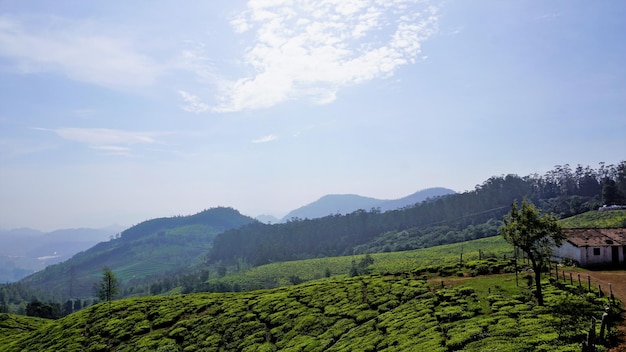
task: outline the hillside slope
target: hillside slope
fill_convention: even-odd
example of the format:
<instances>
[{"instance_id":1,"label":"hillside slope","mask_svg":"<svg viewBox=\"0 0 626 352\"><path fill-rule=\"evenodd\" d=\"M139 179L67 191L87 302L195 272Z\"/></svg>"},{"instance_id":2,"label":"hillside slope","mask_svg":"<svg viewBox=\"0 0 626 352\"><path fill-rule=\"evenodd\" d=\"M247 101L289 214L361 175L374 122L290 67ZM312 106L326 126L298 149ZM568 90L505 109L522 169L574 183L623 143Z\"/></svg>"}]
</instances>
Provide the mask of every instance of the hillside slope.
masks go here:
<instances>
[{"instance_id":1,"label":"hillside slope","mask_svg":"<svg viewBox=\"0 0 626 352\"><path fill-rule=\"evenodd\" d=\"M577 288L559 284L553 286L544 281L547 306L539 307L533 304L529 290L515 285L515 275L509 274L459 280L447 280L442 287L438 279L427 281L408 273L394 276L366 276L330 279L265 291L221 294L196 294L167 297L147 297L114 301L111 306L99 304L50 323L35 331L15 335L2 347L4 351L228 351L398 351L416 350L438 352L462 350L469 351L497 350L502 351L542 350L577 351L586 334L589 316L600 314L607 299L598 299L594 294L583 296L572 294Z\"/></svg>"},{"instance_id":2,"label":"hillside slope","mask_svg":"<svg viewBox=\"0 0 626 352\"><path fill-rule=\"evenodd\" d=\"M600 211L594 210L560 220L561 227L570 228L617 228L626 227L626 210L622 210Z\"/></svg>"},{"instance_id":3,"label":"hillside slope","mask_svg":"<svg viewBox=\"0 0 626 352\"><path fill-rule=\"evenodd\" d=\"M36 290L42 290L64 297L88 297L92 295L93 284L97 281L104 265L112 269L123 284L150 275L187 267L195 262L199 262L208 249L216 235L230 229L236 228L256 221L231 208L213 208L194 215L154 219L141 223L122 232L120 237L106 242L102 242L62 263L47 267L46 269L24 278L21 282Z\"/></svg>"}]
</instances>

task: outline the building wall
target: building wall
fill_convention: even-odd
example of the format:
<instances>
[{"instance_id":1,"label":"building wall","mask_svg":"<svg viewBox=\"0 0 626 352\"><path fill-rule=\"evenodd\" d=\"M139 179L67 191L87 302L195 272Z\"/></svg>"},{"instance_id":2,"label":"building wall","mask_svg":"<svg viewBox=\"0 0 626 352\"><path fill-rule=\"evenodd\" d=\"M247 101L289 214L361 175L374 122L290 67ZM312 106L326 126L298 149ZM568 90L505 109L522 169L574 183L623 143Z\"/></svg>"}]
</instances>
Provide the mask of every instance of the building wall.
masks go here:
<instances>
[{"instance_id":1,"label":"building wall","mask_svg":"<svg viewBox=\"0 0 626 352\"><path fill-rule=\"evenodd\" d=\"M577 247L567 241L561 247L557 247L553 253L553 257L558 260L562 260L564 258L568 258L577 261L582 266L605 265L610 265L613 263L612 256L612 246L590 247ZM621 245L619 248L619 262L623 264L625 263L624 251Z\"/></svg>"},{"instance_id":2,"label":"building wall","mask_svg":"<svg viewBox=\"0 0 626 352\"><path fill-rule=\"evenodd\" d=\"M581 256L585 258L585 265L604 265L612 263L612 250L610 246L605 246L603 247L581 247ZM599 253L600 254L594 254Z\"/></svg>"},{"instance_id":3,"label":"building wall","mask_svg":"<svg viewBox=\"0 0 626 352\"><path fill-rule=\"evenodd\" d=\"M580 263L580 265L585 265L581 259L581 249L566 241L562 246L556 248L553 254L553 257L558 260L565 258L571 259L576 261Z\"/></svg>"}]
</instances>

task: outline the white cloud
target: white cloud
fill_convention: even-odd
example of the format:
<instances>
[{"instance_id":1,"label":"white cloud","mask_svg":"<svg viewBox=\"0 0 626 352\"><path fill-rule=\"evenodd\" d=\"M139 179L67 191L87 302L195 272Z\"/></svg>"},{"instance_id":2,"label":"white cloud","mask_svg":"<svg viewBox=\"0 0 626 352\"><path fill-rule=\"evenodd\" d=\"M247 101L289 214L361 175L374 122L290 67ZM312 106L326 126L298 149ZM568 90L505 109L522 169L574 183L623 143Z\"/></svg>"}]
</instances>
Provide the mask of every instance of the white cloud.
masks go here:
<instances>
[{"instance_id":1,"label":"white cloud","mask_svg":"<svg viewBox=\"0 0 626 352\"><path fill-rule=\"evenodd\" d=\"M420 53L421 43L436 31L437 18L436 9L418 0L293 0L250 0L246 12L232 21L231 25L237 33L252 31L256 38L256 43L249 47L244 58L244 63L252 69L252 74L222 85L217 111L237 111L271 107L286 100L304 98L318 104L333 102L337 90L342 87L361 83L372 79L391 76L401 66L415 62Z\"/></svg>"},{"instance_id":2,"label":"white cloud","mask_svg":"<svg viewBox=\"0 0 626 352\"><path fill-rule=\"evenodd\" d=\"M252 140L252 143L265 143L277 140L278 138L277 136L273 134L269 134L269 135L264 136L257 139Z\"/></svg>"},{"instance_id":3,"label":"white cloud","mask_svg":"<svg viewBox=\"0 0 626 352\"><path fill-rule=\"evenodd\" d=\"M185 111L195 113L200 113L208 111L211 109L209 105L203 102L196 96L188 92L181 90L177 91L185 103L186 104L180 107Z\"/></svg>"},{"instance_id":4,"label":"white cloud","mask_svg":"<svg viewBox=\"0 0 626 352\"><path fill-rule=\"evenodd\" d=\"M137 145L146 145L163 144L157 137L172 133L162 132L129 131L101 128L62 128L54 129L36 128L37 130L53 132L60 137L66 140L83 144L92 149L105 152L108 155L131 156L132 146Z\"/></svg>"},{"instance_id":5,"label":"white cloud","mask_svg":"<svg viewBox=\"0 0 626 352\"><path fill-rule=\"evenodd\" d=\"M135 43L127 36L103 34L101 29L96 29L87 21L70 20L53 17L38 17L27 20L8 16L0 16L0 55L11 59L18 70L23 73L48 72L60 73L74 80L114 88L128 88L145 86L153 84L162 69L147 56L138 52ZM101 25L96 28L107 27Z\"/></svg>"},{"instance_id":6,"label":"white cloud","mask_svg":"<svg viewBox=\"0 0 626 352\"><path fill-rule=\"evenodd\" d=\"M112 145L121 144L125 145L140 144L149 144L158 143L155 137L164 133L148 132L139 132L100 128L61 128L50 130L52 131L62 138L69 140L94 146Z\"/></svg>"},{"instance_id":7,"label":"white cloud","mask_svg":"<svg viewBox=\"0 0 626 352\"><path fill-rule=\"evenodd\" d=\"M121 156L130 157L132 156L131 150L132 149L128 147L116 146L92 146L89 148L105 152L104 154L107 155Z\"/></svg>"}]
</instances>

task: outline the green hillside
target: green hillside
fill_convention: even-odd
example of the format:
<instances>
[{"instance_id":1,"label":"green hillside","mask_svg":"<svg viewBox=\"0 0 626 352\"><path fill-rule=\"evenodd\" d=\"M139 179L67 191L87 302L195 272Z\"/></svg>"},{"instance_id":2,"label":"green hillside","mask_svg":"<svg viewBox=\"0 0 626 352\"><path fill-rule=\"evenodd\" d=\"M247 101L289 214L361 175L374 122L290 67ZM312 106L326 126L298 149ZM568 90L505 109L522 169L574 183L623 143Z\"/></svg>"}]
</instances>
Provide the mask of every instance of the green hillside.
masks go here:
<instances>
[{"instance_id":1,"label":"green hillside","mask_svg":"<svg viewBox=\"0 0 626 352\"><path fill-rule=\"evenodd\" d=\"M418 272L394 275L378 275L328 279L270 290L241 293L211 293L126 299L113 302L110 313L106 304L99 304L50 323L39 329L4 338L3 351L360 351L486 351L578 351L589 327L589 317L600 315L606 302L592 294L584 295L579 287L545 282L546 306L540 307L532 303L530 290L524 284L517 288L514 274L501 274L470 279L465 278L431 279L425 280ZM494 268L500 264L492 261Z\"/></svg>"},{"instance_id":2,"label":"green hillside","mask_svg":"<svg viewBox=\"0 0 626 352\"><path fill-rule=\"evenodd\" d=\"M617 228L626 227L626 210L596 211L595 210L560 220L561 227L569 228Z\"/></svg>"},{"instance_id":3,"label":"green hillside","mask_svg":"<svg viewBox=\"0 0 626 352\"><path fill-rule=\"evenodd\" d=\"M221 278L208 279L207 288L211 291L244 291L265 288L272 288L319 279L329 276L349 275L353 266L359 264L366 255L357 255L353 256L328 257L268 264L237 272L233 272ZM499 236L463 242L409 251L368 254L373 261L367 270L373 274L395 274L409 272L417 267L424 267L435 266L441 268L459 263L462 252L464 262L478 259L482 257L510 257L514 254L512 246Z\"/></svg>"},{"instance_id":4,"label":"green hillside","mask_svg":"<svg viewBox=\"0 0 626 352\"><path fill-rule=\"evenodd\" d=\"M150 220L132 227L122 232L120 237L107 242L102 242L86 251L77 254L67 261L49 267L25 278L21 282L36 290L40 290L58 297L88 297L93 295L93 285L98 279L104 265L111 268L123 285L133 282L152 275L164 275L168 272L183 268L188 268L192 265L201 262L216 235L223 232L256 221L230 208L213 208L194 215Z\"/></svg>"}]
</instances>

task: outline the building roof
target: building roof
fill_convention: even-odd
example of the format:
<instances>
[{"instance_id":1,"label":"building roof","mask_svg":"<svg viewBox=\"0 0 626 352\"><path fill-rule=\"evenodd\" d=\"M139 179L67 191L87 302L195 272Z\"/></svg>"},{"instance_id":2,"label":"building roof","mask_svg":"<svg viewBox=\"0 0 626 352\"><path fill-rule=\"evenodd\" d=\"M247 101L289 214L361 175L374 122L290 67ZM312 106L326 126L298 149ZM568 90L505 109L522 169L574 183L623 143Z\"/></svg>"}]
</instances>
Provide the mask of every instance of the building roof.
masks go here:
<instances>
[{"instance_id":1,"label":"building roof","mask_svg":"<svg viewBox=\"0 0 626 352\"><path fill-rule=\"evenodd\" d=\"M592 247L615 246L626 246L626 228L613 228L609 229L593 228L587 229L563 229L563 233L567 236L567 241L578 247Z\"/></svg>"}]
</instances>

